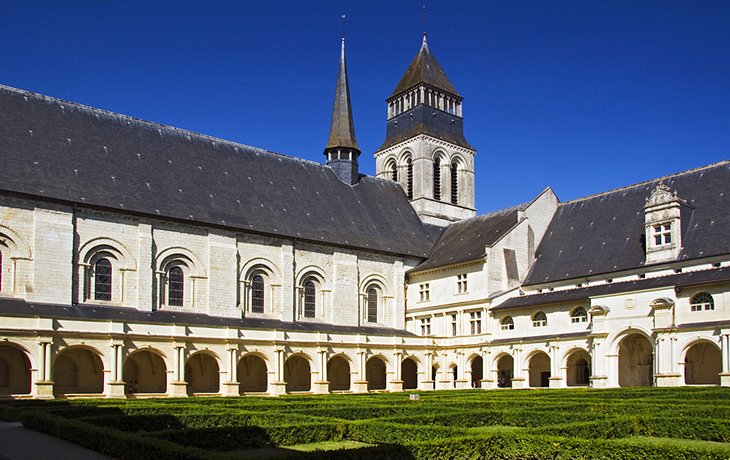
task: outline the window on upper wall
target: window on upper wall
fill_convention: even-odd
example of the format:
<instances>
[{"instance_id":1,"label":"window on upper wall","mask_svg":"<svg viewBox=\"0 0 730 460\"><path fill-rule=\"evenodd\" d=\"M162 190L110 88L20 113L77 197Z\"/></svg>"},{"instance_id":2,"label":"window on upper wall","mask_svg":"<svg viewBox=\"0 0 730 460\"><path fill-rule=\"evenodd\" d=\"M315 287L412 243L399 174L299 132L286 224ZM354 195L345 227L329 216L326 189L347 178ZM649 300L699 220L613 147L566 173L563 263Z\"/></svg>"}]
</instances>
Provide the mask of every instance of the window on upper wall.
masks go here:
<instances>
[{"instance_id":1,"label":"window on upper wall","mask_svg":"<svg viewBox=\"0 0 730 460\"><path fill-rule=\"evenodd\" d=\"M304 285L304 318L315 318L316 312L316 285L312 279L308 279Z\"/></svg>"},{"instance_id":2,"label":"window on upper wall","mask_svg":"<svg viewBox=\"0 0 730 460\"><path fill-rule=\"evenodd\" d=\"M470 312L470 329L472 335L476 335L481 334L482 328L482 318L481 311Z\"/></svg>"},{"instance_id":3,"label":"window on upper wall","mask_svg":"<svg viewBox=\"0 0 730 460\"><path fill-rule=\"evenodd\" d=\"M468 288L467 281L467 274L459 274L461 275L457 275L457 293L466 293Z\"/></svg>"},{"instance_id":4,"label":"window on upper wall","mask_svg":"<svg viewBox=\"0 0 730 460\"><path fill-rule=\"evenodd\" d=\"M429 317L420 319L421 335L423 336L427 336L431 334L431 319L432 318Z\"/></svg>"},{"instance_id":5,"label":"window on upper wall","mask_svg":"<svg viewBox=\"0 0 730 460\"><path fill-rule=\"evenodd\" d=\"M584 307L580 306L576 308L571 312L571 323L580 323L587 322L588 316L587 312Z\"/></svg>"},{"instance_id":6,"label":"window on upper wall","mask_svg":"<svg viewBox=\"0 0 730 460\"><path fill-rule=\"evenodd\" d=\"M705 310L714 310L714 299L708 292L702 292L697 294L691 298L690 303L691 311L695 312Z\"/></svg>"},{"instance_id":7,"label":"window on upper wall","mask_svg":"<svg viewBox=\"0 0 730 460\"><path fill-rule=\"evenodd\" d=\"M184 306L184 274L183 269L179 266L173 266L167 271L168 287L168 305L173 306Z\"/></svg>"},{"instance_id":8,"label":"window on upper wall","mask_svg":"<svg viewBox=\"0 0 730 460\"><path fill-rule=\"evenodd\" d=\"M671 236L671 223L663 223L652 226L653 231L653 235L654 241L655 246L659 246L671 244L672 241Z\"/></svg>"},{"instance_id":9,"label":"window on upper wall","mask_svg":"<svg viewBox=\"0 0 730 460\"><path fill-rule=\"evenodd\" d=\"M263 276L259 274L255 274L251 279L251 313L264 313L265 309L265 284Z\"/></svg>"},{"instance_id":10,"label":"window on upper wall","mask_svg":"<svg viewBox=\"0 0 730 460\"><path fill-rule=\"evenodd\" d=\"M514 330L514 321L512 317L508 316L506 316L506 317L502 319L500 324L501 326L501 330Z\"/></svg>"},{"instance_id":11,"label":"window on upper wall","mask_svg":"<svg viewBox=\"0 0 730 460\"><path fill-rule=\"evenodd\" d=\"M534 315L532 320L533 326L534 327L543 327L547 325L547 319L545 313L541 311L539 311Z\"/></svg>"},{"instance_id":12,"label":"window on upper wall","mask_svg":"<svg viewBox=\"0 0 730 460\"><path fill-rule=\"evenodd\" d=\"M438 158L436 158L433 163L433 195L435 200L441 200L441 160Z\"/></svg>"},{"instance_id":13,"label":"window on upper wall","mask_svg":"<svg viewBox=\"0 0 730 460\"><path fill-rule=\"evenodd\" d=\"M420 297L419 297L421 302L425 302L430 300L430 288L429 283L424 283L419 285L419 293Z\"/></svg>"},{"instance_id":14,"label":"window on upper wall","mask_svg":"<svg viewBox=\"0 0 730 460\"><path fill-rule=\"evenodd\" d=\"M367 321L375 324L378 320L378 290L372 286L367 293Z\"/></svg>"},{"instance_id":15,"label":"window on upper wall","mask_svg":"<svg viewBox=\"0 0 730 460\"><path fill-rule=\"evenodd\" d=\"M94 300L108 301L112 301L112 265L108 258L99 258L94 265Z\"/></svg>"},{"instance_id":16,"label":"window on upper wall","mask_svg":"<svg viewBox=\"0 0 730 460\"><path fill-rule=\"evenodd\" d=\"M449 316L451 328L451 336L456 336L457 334L457 315L455 314L450 314Z\"/></svg>"}]
</instances>

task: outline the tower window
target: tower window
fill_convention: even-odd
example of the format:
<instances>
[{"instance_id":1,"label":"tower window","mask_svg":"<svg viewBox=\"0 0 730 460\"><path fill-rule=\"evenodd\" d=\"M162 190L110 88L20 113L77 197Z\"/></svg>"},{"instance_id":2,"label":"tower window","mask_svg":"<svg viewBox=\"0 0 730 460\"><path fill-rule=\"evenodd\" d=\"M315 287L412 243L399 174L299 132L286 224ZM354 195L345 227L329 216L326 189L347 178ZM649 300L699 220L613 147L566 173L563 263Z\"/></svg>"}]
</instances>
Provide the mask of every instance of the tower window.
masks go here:
<instances>
[{"instance_id":1,"label":"tower window","mask_svg":"<svg viewBox=\"0 0 730 460\"><path fill-rule=\"evenodd\" d=\"M251 281L251 313L264 313L265 291L265 286L263 277L260 275L254 275Z\"/></svg>"},{"instance_id":2,"label":"tower window","mask_svg":"<svg viewBox=\"0 0 730 460\"><path fill-rule=\"evenodd\" d=\"M112 263L106 258L101 258L95 263L94 270L94 296L95 300L110 301L112 300Z\"/></svg>"},{"instance_id":3,"label":"tower window","mask_svg":"<svg viewBox=\"0 0 730 460\"><path fill-rule=\"evenodd\" d=\"M409 157L406 161L407 173L407 195L409 199L413 199L413 166L412 161Z\"/></svg>"},{"instance_id":4,"label":"tower window","mask_svg":"<svg viewBox=\"0 0 730 460\"><path fill-rule=\"evenodd\" d=\"M451 166L451 204L458 204L458 163L454 162Z\"/></svg>"},{"instance_id":5,"label":"tower window","mask_svg":"<svg viewBox=\"0 0 730 460\"><path fill-rule=\"evenodd\" d=\"M178 266L174 266L168 270L168 304L172 306L184 306L184 274L182 268Z\"/></svg>"},{"instance_id":6,"label":"tower window","mask_svg":"<svg viewBox=\"0 0 730 460\"><path fill-rule=\"evenodd\" d=\"M388 166L390 177L392 181L397 182L398 180L397 167L395 162L391 161Z\"/></svg>"},{"instance_id":7,"label":"tower window","mask_svg":"<svg viewBox=\"0 0 730 460\"><path fill-rule=\"evenodd\" d=\"M314 318L316 311L316 288L314 283L311 279L305 283L304 290L304 318Z\"/></svg>"},{"instance_id":8,"label":"tower window","mask_svg":"<svg viewBox=\"0 0 730 460\"><path fill-rule=\"evenodd\" d=\"M435 200L441 200L441 162L439 158L434 160L433 167L433 195Z\"/></svg>"}]
</instances>

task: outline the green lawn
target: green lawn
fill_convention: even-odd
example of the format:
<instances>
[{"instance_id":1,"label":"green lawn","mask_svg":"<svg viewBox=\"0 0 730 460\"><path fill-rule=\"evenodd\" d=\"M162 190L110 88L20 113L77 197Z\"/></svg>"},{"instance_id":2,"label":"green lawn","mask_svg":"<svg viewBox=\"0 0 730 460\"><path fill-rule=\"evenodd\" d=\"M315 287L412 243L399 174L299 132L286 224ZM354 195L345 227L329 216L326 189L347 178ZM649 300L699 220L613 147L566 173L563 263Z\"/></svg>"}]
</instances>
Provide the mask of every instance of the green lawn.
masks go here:
<instances>
[{"instance_id":1,"label":"green lawn","mask_svg":"<svg viewBox=\"0 0 730 460\"><path fill-rule=\"evenodd\" d=\"M407 393L391 394L262 397L123 400L21 401L0 403L0 417L21 420L27 426L123 459L276 458L354 458L515 459L562 459L587 458L642 459L730 459L730 389L707 387L701 388L641 388L598 390L478 390L422 392L419 400L410 400Z\"/></svg>"}]
</instances>

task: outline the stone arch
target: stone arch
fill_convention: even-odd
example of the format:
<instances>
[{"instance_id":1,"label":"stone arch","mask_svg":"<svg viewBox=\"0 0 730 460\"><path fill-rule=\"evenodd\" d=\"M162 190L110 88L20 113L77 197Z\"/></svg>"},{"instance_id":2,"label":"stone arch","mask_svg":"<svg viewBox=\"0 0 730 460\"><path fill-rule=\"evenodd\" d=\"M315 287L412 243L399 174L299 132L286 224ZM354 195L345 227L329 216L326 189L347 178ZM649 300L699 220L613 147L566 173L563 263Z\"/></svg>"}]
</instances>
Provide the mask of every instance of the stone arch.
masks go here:
<instances>
[{"instance_id":1,"label":"stone arch","mask_svg":"<svg viewBox=\"0 0 730 460\"><path fill-rule=\"evenodd\" d=\"M584 349L580 347L574 347L566 351L564 357L563 364L566 369L566 386L590 386L591 366L592 360L590 354Z\"/></svg>"},{"instance_id":2,"label":"stone arch","mask_svg":"<svg viewBox=\"0 0 730 460\"><path fill-rule=\"evenodd\" d=\"M387 178L395 182L398 182L398 164L397 159L393 156L389 156L384 162L384 171L387 175Z\"/></svg>"},{"instance_id":3,"label":"stone arch","mask_svg":"<svg viewBox=\"0 0 730 460\"><path fill-rule=\"evenodd\" d=\"M24 238L19 234L7 226L0 224L0 241L6 245L11 252L11 256L15 258L20 258L30 260L32 259L32 252L30 247Z\"/></svg>"},{"instance_id":4,"label":"stone arch","mask_svg":"<svg viewBox=\"0 0 730 460\"><path fill-rule=\"evenodd\" d=\"M431 368L431 373L430 378L432 382L432 389L436 389L436 384L438 375L439 365L436 363L434 363Z\"/></svg>"},{"instance_id":5,"label":"stone arch","mask_svg":"<svg viewBox=\"0 0 730 460\"><path fill-rule=\"evenodd\" d=\"M323 318L325 315L322 291L327 289L327 279L322 269L315 266L308 266L301 270L296 277L297 281L298 299L297 318Z\"/></svg>"},{"instance_id":6,"label":"stone arch","mask_svg":"<svg viewBox=\"0 0 730 460\"><path fill-rule=\"evenodd\" d=\"M91 239L80 246L79 251L79 260L86 264L90 264L95 256L101 252L111 254L118 262L121 268L128 270L136 270L136 259L125 245L117 240L106 237L99 237Z\"/></svg>"},{"instance_id":7,"label":"stone arch","mask_svg":"<svg viewBox=\"0 0 730 460\"><path fill-rule=\"evenodd\" d=\"M457 382L459 375L458 376L459 370L458 365L453 362L449 364L449 372L448 376L450 381L453 388L456 388Z\"/></svg>"},{"instance_id":8,"label":"stone arch","mask_svg":"<svg viewBox=\"0 0 730 460\"><path fill-rule=\"evenodd\" d=\"M683 351L684 361L684 374L685 384L690 385L720 385L720 374L722 371L722 353L716 342L712 340L703 338L698 338L688 343Z\"/></svg>"},{"instance_id":9,"label":"stone arch","mask_svg":"<svg viewBox=\"0 0 730 460\"><path fill-rule=\"evenodd\" d=\"M237 363L237 377L239 384L239 393L265 393L268 388L268 369L266 357L259 353L251 352L244 355Z\"/></svg>"},{"instance_id":10,"label":"stone arch","mask_svg":"<svg viewBox=\"0 0 730 460\"><path fill-rule=\"evenodd\" d=\"M402 360L401 365L401 379L403 382L403 390L413 390L418 388L418 364L416 360L412 357L407 357Z\"/></svg>"},{"instance_id":11,"label":"stone arch","mask_svg":"<svg viewBox=\"0 0 730 460\"><path fill-rule=\"evenodd\" d=\"M368 390L385 390L387 386L387 370L385 358L380 355L376 355L369 358L366 363L366 379L368 383L367 386Z\"/></svg>"},{"instance_id":12,"label":"stone arch","mask_svg":"<svg viewBox=\"0 0 730 460\"><path fill-rule=\"evenodd\" d=\"M337 354L330 358L327 363L327 376L329 383L329 391L349 391L351 388L351 361L347 355L343 354Z\"/></svg>"},{"instance_id":13,"label":"stone arch","mask_svg":"<svg viewBox=\"0 0 730 460\"><path fill-rule=\"evenodd\" d=\"M616 346L618 353L618 368L619 386L623 387L638 386L652 386L654 378L653 373L653 363L654 349L653 344L648 335L636 329L629 329L616 338Z\"/></svg>"},{"instance_id":14,"label":"stone arch","mask_svg":"<svg viewBox=\"0 0 730 460\"><path fill-rule=\"evenodd\" d=\"M200 277L206 277L205 265L201 262L200 258L191 251L182 247L169 247L159 252L155 258L155 264L158 271L165 272L171 264L179 263L183 263L189 268L191 276Z\"/></svg>"},{"instance_id":15,"label":"stone arch","mask_svg":"<svg viewBox=\"0 0 730 460\"><path fill-rule=\"evenodd\" d=\"M526 357L525 361L527 364L529 375L529 386L532 388L549 387L549 379L551 376L551 360L548 354L541 350L535 350Z\"/></svg>"},{"instance_id":16,"label":"stone arch","mask_svg":"<svg viewBox=\"0 0 730 460\"><path fill-rule=\"evenodd\" d=\"M365 277L360 284L361 314L361 318L364 322L373 323L382 323L384 319L386 310L386 298L389 292L386 281L382 276L376 274L372 274ZM374 298L371 294L374 289Z\"/></svg>"},{"instance_id":17,"label":"stone arch","mask_svg":"<svg viewBox=\"0 0 730 460\"><path fill-rule=\"evenodd\" d=\"M480 355L475 353L468 358L469 366L471 373L471 380L470 384L471 388L481 388L481 382L484 378L483 373L483 359Z\"/></svg>"},{"instance_id":18,"label":"stone arch","mask_svg":"<svg viewBox=\"0 0 730 460\"><path fill-rule=\"evenodd\" d=\"M0 396L23 394L30 394L31 390L31 362L25 350L14 344L4 342L0 344Z\"/></svg>"},{"instance_id":19,"label":"stone arch","mask_svg":"<svg viewBox=\"0 0 730 460\"><path fill-rule=\"evenodd\" d=\"M220 370L218 357L210 351L205 350L203 351L198 351L189 356L185 364L185 380L187 383L187 392L189 395L202 394L215 394L220 392Z\"/></svg>"},{"instance_id":20,"label":"stone arch","mask_svg":"<svg viewBox=\"0 0 730 460\"><path fill-rule=\"evenodd\" d=\"M294 392L306 392L311 390L311 359L303 353L299 353L288 357L284 365L284 379L286 383L286 389L287 393Z\"/></svg>"},{"instance_id":21,"label":"stone arch","mask_svg":"<svg viewBox=\"0 0 730 460\"><path fill-rule=\"evenodd\" d=\"M501 353L495 357L494 366L497 376L497 386L501 388L512 388L512 380L514 377L514 357L508 353Z\"/></svg>"},{"instance_id":22,"label":"stone arch","mask_svg":"<svg viewBox=\"0 0 730 460\"><path fill-rule=\"evenodd\" d=\"M273 311L275 296L271 286L281 283L279 271L275 264L267 259L261 257L252 259L245 263L239 272L239 283L238 300L241 307L248 313L264 313Z\"/></svg>"},{"instance_id":23,"label":"stone arch","mask_svg":"<svg viewBox=\"0 0 730 460\"><path fill-rule=\"evenodd\" d=\"M145 393L166 393L167 385L167 367L163 353L156 349L150 347L133 351L126 357L123 367L122 378L125 383L125 392L128 394Z\"/></svg>"},{"instance_id":24,"label":"stone arch","mask_svg":"<svg viewBox=\"0 0 730 460\"><path fill-rule=\"evenodd\" d=\"M104 367L100 352L92 347L84 346L71 346L61 350L56 354L53 365L54 393L61 396L68 394L102 394L104 385Z\"/></svg>"}]
</instances>

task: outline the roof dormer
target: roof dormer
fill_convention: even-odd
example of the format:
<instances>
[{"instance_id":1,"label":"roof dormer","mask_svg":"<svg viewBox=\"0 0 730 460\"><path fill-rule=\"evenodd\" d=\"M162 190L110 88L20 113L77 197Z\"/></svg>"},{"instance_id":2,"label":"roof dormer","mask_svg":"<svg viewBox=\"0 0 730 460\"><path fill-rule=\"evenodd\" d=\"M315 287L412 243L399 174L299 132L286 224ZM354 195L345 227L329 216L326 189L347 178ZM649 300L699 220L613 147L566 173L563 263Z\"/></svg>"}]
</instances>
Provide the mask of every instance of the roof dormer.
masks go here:
<instances>
[{"instance_id":1,"label":"roof dormer","mask_svg":"<svg viewBox=\"0 0 730 460\"><path fill-rule=\"evenodd\" d=\"M681 201L678 197L676 191L672 191L668 186L659 183L646 200L645 207L646 262L648 264L671 261L676 260L679 255L681 248Z\"/></svg>"}]
</instances>

